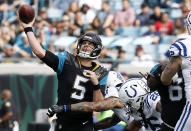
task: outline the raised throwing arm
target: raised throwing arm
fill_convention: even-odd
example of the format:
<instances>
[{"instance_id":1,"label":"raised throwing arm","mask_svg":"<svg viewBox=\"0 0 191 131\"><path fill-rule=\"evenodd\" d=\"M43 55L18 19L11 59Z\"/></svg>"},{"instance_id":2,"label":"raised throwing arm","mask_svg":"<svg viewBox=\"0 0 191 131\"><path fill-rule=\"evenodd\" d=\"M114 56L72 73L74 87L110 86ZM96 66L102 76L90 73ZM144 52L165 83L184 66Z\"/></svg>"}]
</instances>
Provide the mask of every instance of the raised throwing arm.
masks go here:
<instances>
[{"instance_id":1,"label":"raised throwing arm","mask_svg":"<svg viewBox=\"0 0 191 131\"><path fill-rule=\"evenodd\" d=\"M35 21L35 17L33 20L33 21L27 24L23 23L20 19L17 11L17 19L19 23L24 29L28 39L30 45L32 50L37 57L42 58L45 56L46 51L42 48L40 44L36 38L32 30L32 27Z\"/></svg>"}]
</instances>

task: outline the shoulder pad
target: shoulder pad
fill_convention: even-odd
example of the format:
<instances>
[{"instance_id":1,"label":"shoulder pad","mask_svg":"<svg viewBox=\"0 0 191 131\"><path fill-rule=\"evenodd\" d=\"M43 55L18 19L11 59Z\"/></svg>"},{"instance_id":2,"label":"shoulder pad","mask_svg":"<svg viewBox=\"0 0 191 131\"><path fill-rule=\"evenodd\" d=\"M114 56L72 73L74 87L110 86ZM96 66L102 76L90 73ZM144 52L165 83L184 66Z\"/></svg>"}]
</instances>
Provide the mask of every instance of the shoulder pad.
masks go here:
<instances>
[{"instance_id":1,"label":"shoulder pad","mask_svg":"<svg viewBox=\"0 0 191 131\"><path fill-rule=\"evenodd\" d=\"M191 44L190 40L191 40L191 39L184 39L182 40L177 41L170 46L169 53L170 56L191 56L191 53L188 51L191 50L191 46L190 48Z\"/></svg>"}]
</instances>

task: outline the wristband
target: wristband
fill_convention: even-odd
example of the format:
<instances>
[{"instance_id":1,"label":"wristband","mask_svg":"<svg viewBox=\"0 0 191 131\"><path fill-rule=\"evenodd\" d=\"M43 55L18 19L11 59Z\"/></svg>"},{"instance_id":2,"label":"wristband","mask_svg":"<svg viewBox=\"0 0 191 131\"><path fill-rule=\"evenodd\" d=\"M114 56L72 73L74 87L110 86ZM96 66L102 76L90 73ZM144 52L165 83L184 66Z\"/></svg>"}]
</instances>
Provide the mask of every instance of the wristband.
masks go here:
<instances>
[{"instance_id":1,"label":"wristband","mask_svg":"<svg viewBox=\"0 0 191 131\"><path fill-rule=\"evenodd\" d=\"M71 105L69 104L67 105L63 105L64 112L70 112L71 110Z\"/></svg>"},{"instance_id":2,"label":"wristband","mask_svg":"<svg viewBox=\"0 0 191 131\"><path fill-rule=\"evenodd\" d=\"M26 27L25 29L24 27L24 31L27 35L27 32L33 32L33 31L32 27Z\"/></svg>"},{"instance_id":3,"label":"wristband","mask_svg":"<svg viewBox=\"0 0 191 131\"><path fill-rule=\"evenodd\" d=\"M100 89L100 85L99 84L97 85L93 85L93 90L99 90Z\"/></svg>"}]
</instances>

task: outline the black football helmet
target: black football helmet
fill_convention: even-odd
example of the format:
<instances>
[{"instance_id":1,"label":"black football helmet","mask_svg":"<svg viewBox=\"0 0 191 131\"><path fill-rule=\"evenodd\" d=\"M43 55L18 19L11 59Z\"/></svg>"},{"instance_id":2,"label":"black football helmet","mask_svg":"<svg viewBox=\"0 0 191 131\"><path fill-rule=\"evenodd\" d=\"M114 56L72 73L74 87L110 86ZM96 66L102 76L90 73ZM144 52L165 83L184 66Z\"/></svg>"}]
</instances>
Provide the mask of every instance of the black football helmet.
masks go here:
<instances>
[{"instance_id":1,"label":"black football helmet","mask_svg":"<svg viewBox=\"0 0 191 131\"><path fill-rule=\"evenodd\" d=\"M161 76L163 70L162 69L163 65L162 64L158 64L154 66L150 71L150 73L148 73L147 79L149 79L149 77L153 77L158 80L160 80L160 76Z\"/></svg>"},{"instance_id":2,"label":"black football helmet","mask_svg":"<svg viewBox=\"0 0 191 131\"><path fill-rule=\"evenodd\" d=\"M103 48L101 39L97 34L93 33L87 33L83 35L79 38L77 45L77 55L80 57L85 58L89 58L94 59L98 57L99 56L102 49ZM93 51L89 53L89 52L80 51L81 46L83 42L84 41L88 41L94 44L94 48L95 47Z\"/></svg>"}]
</instances>

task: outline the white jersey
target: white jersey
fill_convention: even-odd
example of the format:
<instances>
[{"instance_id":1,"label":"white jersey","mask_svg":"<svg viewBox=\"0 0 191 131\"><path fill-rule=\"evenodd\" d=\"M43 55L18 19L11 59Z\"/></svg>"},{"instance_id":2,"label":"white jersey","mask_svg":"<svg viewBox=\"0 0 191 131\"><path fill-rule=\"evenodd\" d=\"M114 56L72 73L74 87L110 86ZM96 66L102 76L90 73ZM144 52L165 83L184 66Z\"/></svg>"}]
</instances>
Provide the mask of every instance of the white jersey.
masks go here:
<instances>
[{"instance_id":1,"label":"white jersey","mask_svg":"<svg viewBox=\"0 0 191 131\"><path fill-rule=\"evenodd\" d=\"M170 56L181 56L182 62L181 68L185 84L185 87L186 97L188 101L191 101L191 36L188 38L187 38L180 40L176 42L171 45L169 50Z\"/></svg>"},{"instance_id":2,"label":"white jersey","mask_svg":"<svg viewBox=\"0 0 191 131\"><path fill-rule=\"evenodd\" d=\"M143 113L130 111L126 108L120 109L113 109L114 113L123 121L127 123L125 124L130 124L134 119L137 120L142 120L144 125L141 129L141 131L156 131L160 130L160 127L162 122L161 117L161 113L160 113L156 111L156 106L159 101L160 101L160 97L158 93L158 92L155 91L155 92L148 94L145 101L144 102L144 106ZM143 120L143 116L144 114L144 118Z\"/></svg>"},{"instance_id":3,"label":"white jersey","mask_svg":"<svg viewBox=\"0 0 191 131\"><path fill-rule=\"evenodd\" d=\"M191 36L188 38L186 38L182 40L180 40L176 42L171 45L169 50L170 56L181 56L182 61L181 68L184 80L185 87L186 99L187 101L180 118L179 119L176 125L174 130L177 131L190 131L191 127L191 122L190 124L191 118L191 114L190 116L191 110Z\"/></svg>"}]
</instances>

